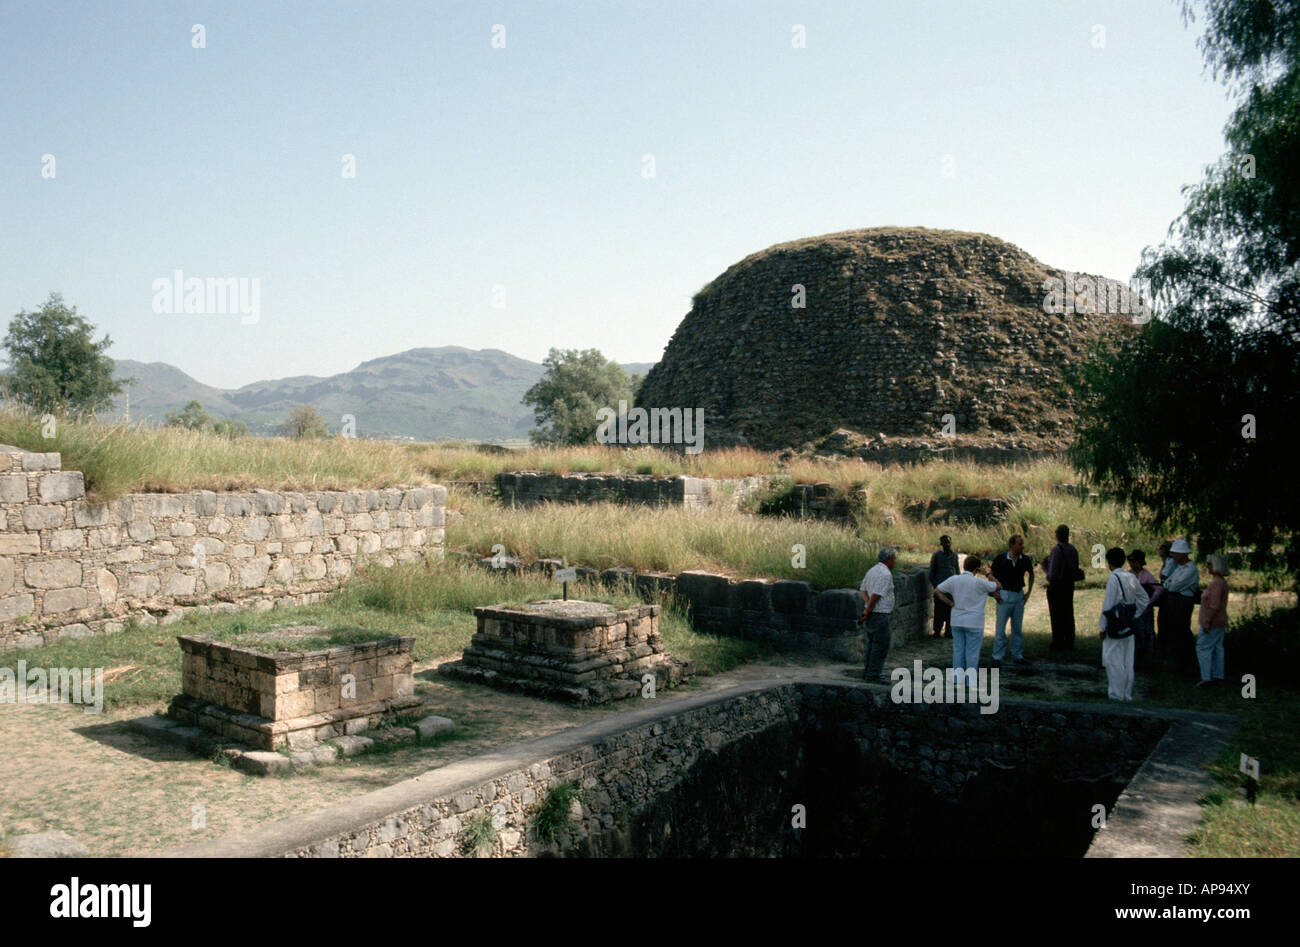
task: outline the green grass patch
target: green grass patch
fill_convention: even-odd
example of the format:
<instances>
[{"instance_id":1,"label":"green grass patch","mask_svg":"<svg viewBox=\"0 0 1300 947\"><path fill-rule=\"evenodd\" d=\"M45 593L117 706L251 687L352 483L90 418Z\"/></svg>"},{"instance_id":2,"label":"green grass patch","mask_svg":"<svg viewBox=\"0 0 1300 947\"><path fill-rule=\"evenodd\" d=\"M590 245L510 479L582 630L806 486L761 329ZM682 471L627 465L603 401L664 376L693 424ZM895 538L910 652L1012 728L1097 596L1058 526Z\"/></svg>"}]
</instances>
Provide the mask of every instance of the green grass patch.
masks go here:
<instances>
[{"instance_id":1,"label":"green grass patch","mask_svg":"<svg viewBox=\"0 0 1300 947\"><path fill-rule=\"evenodd\" d=\"M473 607L559 596L554 582L535 574L497 573L456 561L369 568L354 582L315 604L287 609L202 616L192 612L183 621L163 627L131 624L122 632L59 642L38 648L0 654L0 666L16 670L20 659L30 668L104 668L104 709L167 701L181 692L181 655L177 635L201 635L262 650L307 650L398 636L413 636L413 658L417 663L460 655L476 630ZM670 651L695 661L700 674L718 673L770 653L762 644L703 634L691 630L681 603L670 601L661 613L661 629ZM628 607L640 601L626 588L611 590L585 583L570 583L570 596ZM289 625L329 625L331 633L314 638L266 642L250 637Z\"/></svg>"},{"instance_id":2,"label":"green grass patch","mask_svg":"<svg viewBox=\"0 0 1300 947\"><path fill-rule=\"evenodd\" d=\"M250 630L241 623L235 627L220 628L210 635L213 639L222 643L265 652L301 652L319 650L386 639L393 636L386 631L355 626L336 626L308 636L281 639L264 637L268 632Z\"/></svg>"},{"instance_id":3,"label":"green grass patch","mask_svg":"<svg viewBox=\"0 0 1300 947\"><path fill-rule=\"evenodd\" d=\"M550 844L557 840L561 831L569 820L572 803L581 798L582 791L575 782L565 782L550 787L543 802L532 819L532 829L535 838L543 844Z\"/></svg>"},{"instance_id":4,"label":"green grass patch","mask_svg":"<svg viewBox=\"0 0 1300 947\"><path fill-rule=\"evenodd\" d=\"M460 849L464 855L472 857L485 857L491 854L495 848L499 833L490 814L484 813L470 819L463 828L460 837Z\"/></svg>"}]
</instances>

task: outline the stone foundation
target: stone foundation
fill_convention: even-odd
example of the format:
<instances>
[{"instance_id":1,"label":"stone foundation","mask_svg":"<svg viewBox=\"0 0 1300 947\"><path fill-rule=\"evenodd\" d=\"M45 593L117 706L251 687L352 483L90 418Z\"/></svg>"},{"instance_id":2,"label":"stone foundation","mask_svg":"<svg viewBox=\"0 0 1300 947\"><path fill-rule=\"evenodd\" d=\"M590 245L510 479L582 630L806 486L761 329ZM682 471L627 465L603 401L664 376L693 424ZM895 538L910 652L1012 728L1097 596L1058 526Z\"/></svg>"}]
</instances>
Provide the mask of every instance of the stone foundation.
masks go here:
<instances>
[{"instance_id":1,"label":"stone foundation","mask_svg":"<svg viewBox=\"0 0 1300 947\"><path fill-rule=\"evenodd\" d=\"M441 857L466 854L466 827L488 817L499 830L488 854L511 856L556 855L825 855L826 849L801 848L801 835L845 819L854 828L849 798L840 793L838 809L806 801L845 786L860 791L844 775L858 759L881 761L914 792L956 806L973 788L999 789L998 805L1015 798L1014 782L1026 777L1057 785L1098 785L1097 802L1112 810L1100 786L1126 782L1138 766L1152 778L1123 794L1089 854L1131 854L1116 845L1126 840L1150 844L1140 855L1182 856L1201 812L1194 799L1215 787L1205 767L1221 754L1237 725L1233 718L1158 708L1004 698L997 714L984 715L968 704L894 704L888 687L836 681L821 671L793 671L798 680L766 680L662 703L647 701L625 712L474 759L457 761L408 780L319 810L171 852L174 857ZM552 843L537 838L536 817L551 788L567 783L583 791ZM833 773L810 770L805 748L825 737L834 737L843 752L823 759L838 765ZM694 774L709 768L727 778L704 783L707 794L675 806ZM911 841L873 854L897 857L934 856L937 850ZM827 820L796 831L791 824L791 806L798 803ZM735 755L757 737L771 753L764 758ZM1089 833L1092 813L1084 808L1077 827ZM993 832L1013 837L1017 829L997 826ZM962 845L962 834L953 833L948 844Z\"/></svg>"},{"instance_id":2,"label":"stone foundation","mask_svg":"<svg viewBox=\"0 0 1300 947\"><path fill-rule=\"evenodd\" d=\"M767 475L730 479L715 479L684 476L661 477L650 475L613 473L581 473L551 474L538 471L512 471L496 475L496 484L503 503L510 506L534 506L543 503L585 503L608 502L660 506L679 506L690 509L721 505L734 507L744 498L765 488L772 478Z\"/></svg>"},{"instance_id":3,"label":"stone foundation","mask_svg":"<svg viewBox=\"0 0 1300 947\"><path fill-rule=\"evenodd\" d=\"M638 696L642 691L644 674L654 674L656 688L667 688L686 678L691 664L674 658L665 650L658 628L659 604L645 604L622 610L598 602L545 600L518 607L475 607L478 630L460 661L439 666L440 674L537 696L585 704Z\"/></svg>"},{"instance_id":4,"label":"stone foundation","mask_svg":"<svg viewBox=\"0 0 1300 947\"><path fill-rule=\"evenodd\" d=\"M1004 521L1011 504L1006 499L998 497L983 498L959 496L951 499L933 499L908 505L904 509L905 514L912 519L947 524L972 523L979 526L989 526Z\"/></svg>"},{"instance_id":5,"label":"stone foundation","mask_svg":"<svg viewBox=\"0 0 1300 947\"><path fill-rule=\"evenodd\" d=\"M232 611L241 607L309 604L347 581L363 558L383 566L442 553L446 488L442 486L343 491L218 493L201 489L173 494L130 494L104 504L87 504L82 473L62 470L59 453L33 453L0 444L0 651L49 644L56 640L122 630L129 620L147 626L178 621L190 612Z\"/></svg>"},{"instance_id":6,"label":"stone foundation","mask_svg":"<svg viewBox=\"0 0 1300 947\"><path fill-rule=\"evenodd\" d=\"M172 701L168 714L174 719L265 750L301 749L322 741L370 729L395 712L421 703L415 696L412 669L412 637L396 637L305 652L269 652L218 642L204 636L177 636L182 650L183 693Z\"/></svg>"},{"instance_id":7,"label":"stone foundation","mask_svg":"<svg viewBox=\"0 0 1300 947\"><path fill-rule=\"evenodd\" d=\"M711 633L768 641L781 650L815 653L835 660L861 662L865 657L863 630L857 621L864 604L857 589L819 589L801 580L741 579L694 569L677 574L636 571L626 566L600 570L585 566L575 566L577 578L620 590L630 590L648 602L665 595L679 596L688 606L694 628ZM926 568L910 574L894 573L895 607L891 615L891 640L894 645L923 639L930 634L932 593ZM565 563L555 559L540 559L526 565L520 559L483 557L468 560L489 571L536 572L551 575Z\"/></svg>"}]
</instances>

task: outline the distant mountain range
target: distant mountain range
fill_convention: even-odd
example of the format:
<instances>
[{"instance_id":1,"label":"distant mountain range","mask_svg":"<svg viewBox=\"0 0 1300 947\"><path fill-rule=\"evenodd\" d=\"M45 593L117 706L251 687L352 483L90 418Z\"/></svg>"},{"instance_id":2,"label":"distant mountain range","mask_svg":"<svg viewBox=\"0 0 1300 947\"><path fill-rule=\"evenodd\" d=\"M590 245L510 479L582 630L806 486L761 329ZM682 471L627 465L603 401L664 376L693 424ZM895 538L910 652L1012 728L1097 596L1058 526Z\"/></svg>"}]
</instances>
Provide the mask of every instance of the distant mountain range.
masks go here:
<instances>
[{"instance_id":1,"label":"distant mountain range","mask_svg":"<svg viewBox=\"0 0 1300 947\"><path fill-rule=\"evenodd\" d=\"M354 416L357 436L425 440L456 439L495 442L523 439L536 422L520 398L542 376L543 365L495 349L475 350L450 346L414 349L364 362L350 371L327 377L305 376L255 382L230 391L203 384L169 363L115 360L115 377L136 379L129 392L130 420L149 420L164 423L167 413L179 411L188 401L198 400L211 415L245 422L253 434L272 434L298 405L314 404L332 430L340 429L342 416ZM622 366L631 374L644 375L654 363L629 363ZM124 397L110 417L121 417L127 401Z\"/></svg>"}]
</instances>

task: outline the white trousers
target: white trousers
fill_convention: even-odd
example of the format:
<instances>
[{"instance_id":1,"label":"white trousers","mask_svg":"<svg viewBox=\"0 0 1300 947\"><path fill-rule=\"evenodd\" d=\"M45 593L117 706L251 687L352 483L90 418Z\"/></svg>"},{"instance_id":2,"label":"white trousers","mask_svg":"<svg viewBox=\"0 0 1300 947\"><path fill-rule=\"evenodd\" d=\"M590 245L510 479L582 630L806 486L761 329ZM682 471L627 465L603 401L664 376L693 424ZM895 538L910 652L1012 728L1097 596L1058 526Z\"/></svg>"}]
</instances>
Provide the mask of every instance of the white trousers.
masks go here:
<instances>
[{"instance_id":1,"label":"white trousers","mask_svg":"<svg viewBox=\"0 0 1300 947\"><path fill-rule=\"evenodd\" d=\"M1122 639L1105 638L1102 642L1102 662L1108 677L1108 697L1115 700L1131 701L1134 682L1134 670L1135 636L1131 635Z\"/></svg>"}]
</instances>

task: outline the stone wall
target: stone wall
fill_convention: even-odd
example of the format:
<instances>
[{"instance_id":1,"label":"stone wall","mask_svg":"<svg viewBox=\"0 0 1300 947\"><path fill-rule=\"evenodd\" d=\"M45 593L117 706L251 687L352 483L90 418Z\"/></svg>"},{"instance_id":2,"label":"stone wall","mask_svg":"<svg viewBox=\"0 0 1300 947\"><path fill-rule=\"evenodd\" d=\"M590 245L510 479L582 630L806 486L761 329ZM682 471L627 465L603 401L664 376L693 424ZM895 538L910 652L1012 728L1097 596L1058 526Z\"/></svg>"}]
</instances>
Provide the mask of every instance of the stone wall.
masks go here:
<instances>
[{"instance_id":1,"label":"stone wall","mask_svg":"<svg viewBox=\"0 0 1300 947\"><path fill-rule=\"evenodd\" d=\"M765 500L758 505L757 512L764 515L791 516L797 518L810 518L840 523L851 526L855 524L859 515L866 510L869 498L869 489L864 484L847 492L837 490L828 482L792 484L788 493Z\"/></svg>"},{"instance_id":2,"label":"stone wall","mask_svg":"<svg viewBox=\"0 0 1300 947\"><path fill-rule=\"evenodd\" d=\"M661 506L681 506L689 509L720 505L735 506L746 497L763 489L772 479L766 475L729 479L698 478L681 475L666 477L636 474L610 473L576 473L554 474L537 471L513 471L498 474L495 480L502 502L508 506L532 506L547 502L560 503L584 503L607 502Z\"/></svg>"},{"instance_id":3,"label":"stone wall","mask_svg":"<svg viewBox=\"0 0 1300 947\"><path fill-rule=\"evenodd\" d=\"M466 827L474 820L491 820L497 835L489 854L512 856L550 854L640 854L626 849L627 828L642 823L647 812L662 817L657 801L674 792L699 764L717 759L739 743L774 729L783 735L779 770L764 768L757 775L767 787L771 811L753 812L743 800L719 798L716 785L706 801L718 820L729 806L741 808L745 822L765 827L769 855L787 851L792 801L808 789L802 774L804 738L838 732L849 735L849 753L882 754L914 784L949 800L960 797L966 784L990 775L998 781L1028 776L1077 785L1126 783L1171 725L1168 713L1107 705L1005 700L997 714L981 715L974 706L894 704L886 687L809 680L788 683L758 682L722 695L696 695L659 709L652 704L568 733L555 734L497 754L449 766L311 814L174 852L177 856L404 857L465 855ZM563 783L581 790L552 842L537 838L536 815L551 789ZM713 855L732 854L730 838L718 837ZM1218 745L1207 745L1208 759L1219 753ZM745 850L763 854L753 843Z\"/></svg>"},{"instance_id":4,"label":"stone wall","mask_svg":"<svg viewBox=\"0 0 1300 947\"><path fill-rule=\"evenodd\" d=\"M904 507L904 513L911 519L948 524L973 523L980 526L990 526L1004 520L1011 503L1005 499L998 497L974 497L958 496L950 499L936 499L910 504Z\"/></svg>"},{"instance_id":5,"label":"stone wall","mask_svg":"<svg viewBox=\"0 0 1300 947\"><path fill-rule=\"evenodd\" d=\"M601 570L577 565L577 578L613 587L630 586L648 602L672 594L688 603L693 627L707 632L768 641L779 649L819 654L836 660L859 661L864 659L863 632L856 620L864 605L857 589L815 589L811 583L798 580L740 579L693 569L678 574L638 571L624 566ZM895 573L895 606L891 619L891 638L895 644L923 638L929 634L932 596L926 569L910 574ZM564 564L559 560L541 559L526 567L517 559L494 560L487 557L475 560L483 568L522 571L526 568L551 574Z\"/></svg>"},{"instance_id":6,"label":"stone wall","mask_svg":"<svg viewBox=\"0 0 1300 947\"><path fill-rule=\"evenodd\" d=\"M172 494L131 494L104 504L87 504L82 473L62 470L60 455L0 446L0 651L40 645L61 638L121 630L130 618L145 624L174 622L191 610L232 610L245 605L304 604L341 585L363 557L385 564L412 559L429 550L441 555L446 489L441 486L383 490L219 493L201 490Z\"/></svg>"},{"instance_id":7,"label":"stone wall","mask_svg":"<svg viewBox=\"0 0 1300 947\"><path fill-rule=\"evenodd\" d=\"M974 704L894 703L887 690L855 691L813 685L805 688L803 708L813 725L844 729L862 752L880 757L901 773L914 776L942 797L959 798L965 783L987 769L1029 768L1062 781L1098 782L1106 778L1125 782L1135 773L1170 723L1155 713L1119 711L1111 705L1004 699L994 713L982 714Z\"/></svg>"},{"instance_id":8,"label":"stone wall","mask_svg":"<svg viewBox=\"0 0 1300 947\"><path fill-rule=\"evenodd\" d=\"M810 652L845 661L864 660L863 632L857 621L864 605L857 589L816 589L809 583L796 580L733 579L726 576L691 570L676 576L675 593L690 603L694 627L704 631L768 641L780 649ZM891 615L891 640L896 644L925 637L928 632L931 596L928 575L924 570L908 575L895 573L895 607Z\"/></svg>"}]
</instances>

